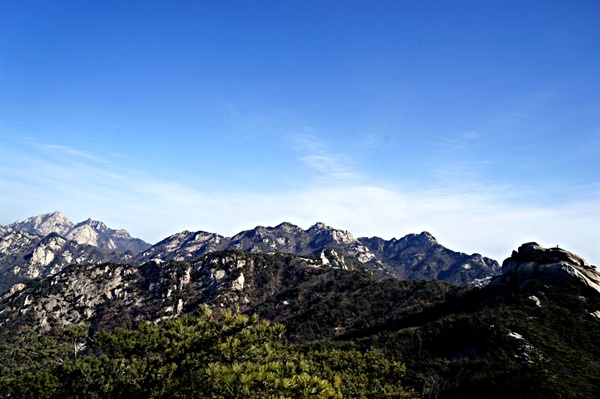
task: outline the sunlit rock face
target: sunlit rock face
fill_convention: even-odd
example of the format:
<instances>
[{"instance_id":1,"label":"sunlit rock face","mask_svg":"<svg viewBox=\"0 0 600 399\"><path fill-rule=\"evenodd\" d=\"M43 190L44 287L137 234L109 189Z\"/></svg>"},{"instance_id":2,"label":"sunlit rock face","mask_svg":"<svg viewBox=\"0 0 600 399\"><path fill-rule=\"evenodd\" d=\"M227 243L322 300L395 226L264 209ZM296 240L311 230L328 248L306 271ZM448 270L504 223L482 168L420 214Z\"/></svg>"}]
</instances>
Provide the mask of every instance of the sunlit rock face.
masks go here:
<instances>
[{"instance_id":1,"label":"sunlit rock face","mask_svg":"<svg viewBox=\"0 0 600 399\"><path fill-rule=\"evenodd\" d=\"M39 278L54 275L67 266L74 264L96 264L104 262L120 262L127 263L130 259L130 254L122 252L114 252L103 250L95 246L79 243L73 240L69 240L55 233L51 233L44 237L17 231L0 236L0 292L4 292L13 284L23 279Z\"/></svg>"},{"instance_id":2,"label":"sunlit rock face","mask_svg":"<svg viewBox=\"0 0 600 399\"><path fill-rule=\"evenodd\" d=\"M594 267L589 265L584 259L577 255L561 248L544 248L533 241L522 245L508 258L502 263L502 275L490 284L495 285L509 284L523 286L534 280L542 280L546 282L554 282L563 280L589 287L600 294L600 274Z\"/></svg>"},{"instance_id":3,"label":"sunlit rock face","mask_svg":"<svg viewBox=\"0 0 600 399\"><path fill-rule=\"evenodd\" d=\"M127 251L138 252L147 249L151 245L140 239L131 237L127 231L123 230L115 230L108 227L102 222L89 219L80 223L75 224L59 212L54 212L28 218L20 222L16 222L0 228L0 235L7 234L14 232L21 232L41 236L46 236L50 234L57 234L69 240L75 241L80 244L92 245L108 251Z\"/></svg>"},{"instance_id":4,"label":"sunlit rock face","mask_svg":"<svg viewBox=\"0 0 600 399\"><path fill-rule=\"evenodd\" d=\"M59 212L54 212L52 213L44 214L28 218L20 222L16 222L3 227L1 232L6 233L16 231L45 236L51 233L55 233L64 236L74 227L74 224L67 218Z\"/></svg>"},{"instance_id":5,"label":"sunlit rock face","mask_svg":"<svg viewBox=\"0 0 600 399\"><path fill-rule=\"evenodd\" d=\"M82 225L70 231L66 236L67 239L73 240L79 243L91 245L98 246L98 238L99 234L89 225Z\"/></svg>"},{"instance_id":6,"label":"sunlit rock face","mask_svg":"<svg viewBox=\"0 0 600 399\"><path fill-rule=\"evenodd\" d=\"M178 260L178 261L195 259L207 253L223 249L229 240L218 234L200 231L197 232L183 231L170 236L138 254L135 260L136 263L144 263L154 259L169 260Z\"/></svg>"},{"instance_id":7,"label":"sunlit rock face","mask_svg":"<svg viewBox=\"0 0 600 399\"><path fill-rule=\"evenodd\" d=\"M323 267L318 260L287 254L255 254L229 250L210 253L193 262L155 260L140 266L112 263L72 265L42 279L12 285L0 298L0 330L17 326L26 321L36 330L45 331L53 327L83 323L109 328L121 326L135 327L140 320L156 322L196 310L199 304L206 304L215 309L226 309L237 303L241 306L254 306L263 300L270 300L285 292L298 281L325 273L334 267Z\"/></svg>"}]
</instances>

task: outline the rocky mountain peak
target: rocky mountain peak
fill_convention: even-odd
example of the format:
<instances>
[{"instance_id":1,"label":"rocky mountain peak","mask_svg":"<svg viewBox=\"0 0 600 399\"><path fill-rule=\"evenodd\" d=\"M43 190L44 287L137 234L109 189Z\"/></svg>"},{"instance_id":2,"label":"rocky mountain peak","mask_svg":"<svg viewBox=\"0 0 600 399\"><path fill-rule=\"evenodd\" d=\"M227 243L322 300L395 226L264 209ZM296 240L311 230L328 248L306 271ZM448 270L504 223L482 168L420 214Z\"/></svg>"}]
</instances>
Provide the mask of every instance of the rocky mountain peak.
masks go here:
<instances>
[{"instance_id":1,"label":"rocky mountain peak","mask_svg":"<svg viewBox=\"0 0 600 399\"><path fill-rule=\"evenodd\" d=\"M385 244L395 251L401 251L411 247L415 247L428 248L439 244L435 237L428 232L425 231L418 234L411 233L399 239L393 238ZM378 237L374 237L370 239L361 239L362 242L371 242L371 245L377 245L374 243L378 242L379 250L382 250L383 240Z\"/></svg>"},{"instance_id":2,"label":"rocky mountain peak","mask_svg":"<svg viewBox=\"0 0 600 399\"><path fill-rule=\"evenodd\" d=\"M435 237L428 232L426 231L425 231L417 235L416 234L411 237L414 241L416 245L423 246L430 246L439 244Z\"/></svg>"},{"instance_id":3,"label":"rocky mountain peak","mask_svg":"<svg viewBox=\"0 0 600 399\"><path fill-rule=\"evenodd\" d=\"M44 214L28 218L21 222L16 222L7 226L13 230L18 231L45 236L46 235L52 233L56 233L61 235L65 235L73 228L74 224L67 218L59 212L58 211L50 213Z\"/></svg>"},{"instance_id":4,"label":"rocky mountain peak","mask_svg":"<svg viewBox=\"0 0 600 399\"><path fill-rule=\"evenodd\" d=\"M589 265L584 259L573 253L559 247L551 248L544 248L534 242L522 244L502 265L502 275L491 282L492 286L507 284L523 287L534 280L541 280L548 283L567 281L580 285L588 286L600 295L600 274L594 267Z\"/></svg>"},{"instance_id":5,"label":"rocky mountain peak","mask_svg":"<svg viewBox=\"0 0 600 399\"><path fill-rule=\"evenodd\" d=\"M321 222L318 222L316 223L307 230L309 231L328 230L332 230L332 227L328 226L325 224Z\"/></svg>"},{"instance_id":6,"label":"rocky mountain peak","mask_svg":"<svg viewBox=\"0 0 600 399\"><path fill-rule=\"evenodd\" d=\"M158 243L146 249L135 258L138 263L143 263L154 259L183 260L187 260L196 258L208 252L215 251L223 248L228 240L224 237L214 233L210 233L202 231L193 232L186 230L167 237Z\"/></svg>"},{"instance_id":7,"label":"rocky mountain peak","mask_svg":"<svg viewBox=\"0 0 600 399\"><path fill-rule=\"evenodd\" d=\"M90 218L75 225L67 218L59 212L53 212L28 218L21 222L16 222L10 225L0 228L0 234L6 234L14 231L18 231L41 236L45 236L49 234L54 233L80 244L85 244L101 248L110 251L141 251L147 249L150 245L139 239L133 238L124 230L115 230L110 228L100 221L93 220Z\"/></svg>"},{"instance_id":8,"label":"rocky mountain peak","mask_svg":"<svg viewBox=\"0 0 600 399\"><path fill-rule=\"evenodd\" d=\"M295 225L288 222L283 222L275 227L274 229L277 230L287 233L297 233L303 231L300 227Z\"/></svg>"},{"instance_id":9,"label":"rocky mountain peak","mask_svg":"<svg viewBox=\"0 0 600 399\"><path fill-rule=\"evenodd\" d=\"M333 242L339 244L348 244L359 243L358 241L350 232L336 229L326 225L322 222L318 222L307 230L307 233L311 234L316 236L314 243L320 245L329 242Z\"/></svg>"},{"instance_id":10,"label":"rocky mountain peak","mask_svg":"<svg viewBox=\"0 0 600 399\"><path fill-rule=\"evenodd\" d=\"M94 220L90 218L88 218L88 219L76 225L76 227L80 226L87 225L91 227L95 230L99 232L107 232L110 230L108 226L104 223L100 221Z\"/></svg>"},{"instance_id":11,"label":"rocky mountain peak","mask_svg":"<svg viewBox=\"0 0 600 399\"><path fill-rule=\"evenodd\" d=\"M78 225L67 234L65 236L68 240L73 240L81 244L85 244L94 246L98 246L98 238L99 234L88 224L82 224Z\"/></svg>"}]
</instances>

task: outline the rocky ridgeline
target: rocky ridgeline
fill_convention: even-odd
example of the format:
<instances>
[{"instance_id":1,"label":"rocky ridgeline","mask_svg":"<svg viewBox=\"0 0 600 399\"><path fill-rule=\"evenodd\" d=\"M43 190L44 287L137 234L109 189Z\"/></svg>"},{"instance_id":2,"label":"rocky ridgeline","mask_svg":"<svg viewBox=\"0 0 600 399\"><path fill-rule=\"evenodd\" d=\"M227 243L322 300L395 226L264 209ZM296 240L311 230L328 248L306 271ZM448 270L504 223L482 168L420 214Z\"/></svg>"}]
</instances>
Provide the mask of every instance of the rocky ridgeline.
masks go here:
<instances>
[{"instance_id":1,"label":"rocky ridgeline","mask_svg":"<svg viewBox=\"0 0 600 399\"><path fill-rule=\"evenodd\" d=\"M111 328L117 326L134 327L140 319L155 322L195 311L201 303L216 309L230 309L237 304L245 312L261 306L271 309L292 306L319 300L324 293L315 292L310 288L321 282L336 278L332 271L349 268L344 259L333 249L323 251L320 257L294 255L277 252L262 253L228 249L209 253L193 261L162 260L157 258L140 266L125 264L105 263L97 265L73 265L57 269L54 274L45 278L16 283L2 295L0 302L0 330L17 328L22 322L33 323L36 329L45 330L58 326L89 323L96 328ZM559 248L545 249L534 243L523 245L504 262L502 275L495 278L489 286L496 289L508 286L523 287L533 281L542 281L546 284L568 282L583 285L600 295L600 274L579 257ZM537 296L529 299L539 302ZM431 241L432 248L439 245Z\"/></svg>"},{"instance_id":2,"label":"rocky ridgeline","mask_svg":"<svg viewBox=\"0 0 600 399\"><path fill-rule=\"evenodd\" d=\"M84 244L94 246L109 251L118 251L122 252L127 251L138 252L148 248L149 244L140 239L131 237L126 230L116 230L108 228L105 224L99 221L95 221L91 219L75 224L59 212L53 212L28 218L21 222L16 222L9 225L0 227L0 235L4 235L12 232L21 232L35 235L44 236L54 233L80 244Z\"/></svg>"},{"instance_id":3,"label":"rocky ridgeline","mask_svg":"<svg viewBox=\"0 0 600 399\"><path fill-rule=\"evenodd\" d=\"M155 259L184 261L198 258L206 253L215 251L225 249L228 243L228 239L217 234L200 231L196 232L184 231L170 236L138 254L135 259L135 263L144 263Z\"/></svg>"},{"instance_id":4,"label":"rocky ridgeline","mask_svg":"<svg viewBox=\"0 0 600 399\"><path fill-rule=\"evenodd\" d=\"M377 237L360 239L361 243L370 249L377 259L389 267L396 278L405 279L437 279L460 285L466 285L485 286L500 270L499 264L494 260L478 254L468 255L464 253L456 252L444 247L428 232L423 232L419 234L410 234L404 237L387 241Z\"/></svg>"},{"instance_id":5,"label":"rocky ridgeline","mask_svg":"<svg viewBox=\"0 0 600 399\"><path fill-rule=\"evenodd\" d=\"M338 249L348 256L356 256L359 262L365 263L374 258L373 254L347 231L337 230L322 223L318 223L306 230L286 222L274 227L268 227L258 226L253 229L241 232L230 238L224 237L214 233L185 231L171 236L163 240L142 253L136 260L141 263L157 258L165 260L189 260L215 250L232 249L238 249L245 252L262 253L276 252L291 253L299 255L319 255L326 250Z\"/></svg>"},{"instance_id":6,"label":"rocky ridgeline","mask_svg":"<svg viewBox=\"0 0 600 399\"><path fill-rule=\"evenodd\" d=\"M139 264L155 259L168 260L192 260L212 251L227 249L237 249L247 252L266 253L275 252L290 253L322 259L326 259L343 268L367 270L382 277L392 277L404 279L440 279L458 285L473 285L484 286L492 277L500 272L500 265L495 261L477 254L469 255L444 248L430 233L410 234L400 239L385 240L379 237L365 238L355 238L350 232L333 228L322 223L317 223L306 230L289 223L283 223L275 227L267 227L259 226L251 230L243 231L230 238L224 237L214 233L185 231L171 236L144 251L134 260Z\"/></svg>"},{"instance_id":7,"label":"rocky ridgeline","mask_svg":"<svg viewBox=\"0 0 600 399\"><path fill-rule=\"evenodd\" d=\"M0 226L0 292L3 292L14 283L21 280L48 276L55 274L67 265L76 264L95 264L106 262L131 263L138 252L151 246L140 239L131 237L127 231L110 229L102 222L89 219L76 225L59 212L46 214L28 218L21 222L16 222L6 226Z\"/></svg>"},{"instance_id":8,"label":"rocky ridgeline","mask_svg":"<svg viewBox=\"0 0 600 399\"><path fill-rule=\"evenodd\" d=\"M554 248L544 248L534 242L521 245L502 265L502 274L491 282L491 286L510 285L522 288L533 281L543 281L547 283L565 281L588 287L600 295L600 274L594 267L589 265L585 260L577 255L558 247Z\"/></svg>"},{"instance_id":9,"label":"rocky ridgeline","mask_svg":"<svg viewBox=\"0 0 600 399\"><path fill-rule=\"evenodd\" d=\"M428 233L410 234L399 239L385 240L378 237L366 238L355 238L350 232L333 228L322 223L317 223L306 230L287 222L274 227L259 226L250 230L243 231L229 238L215 233L184 231L173 235L152 246L138 239L133 238L124 230L113 230L101 222L89 219L76 225L58 212L34 217L0 228L0 293L9 288L11 284L23 279L42 277L54 274L69 264L95 264L103 262L127 263L141 265L154 260L193 261L210 252L228 249L236 249L251 253L266 253L279 252L311 257L340 268L366 270L378 276L405 279L437 279L460 285L472 285L483 286L501 270L499 264L495 261L477 254L469 255L447 249Z\"/></svg>"}]
</instances>

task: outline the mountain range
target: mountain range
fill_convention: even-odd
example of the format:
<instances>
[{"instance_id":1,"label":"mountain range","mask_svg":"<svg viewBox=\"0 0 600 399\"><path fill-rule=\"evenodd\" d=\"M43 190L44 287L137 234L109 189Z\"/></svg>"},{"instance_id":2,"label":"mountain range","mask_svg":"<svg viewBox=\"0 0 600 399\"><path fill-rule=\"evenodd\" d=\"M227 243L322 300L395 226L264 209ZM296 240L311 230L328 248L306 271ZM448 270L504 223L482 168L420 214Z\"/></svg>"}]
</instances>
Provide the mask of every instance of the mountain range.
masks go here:
<instances>
[{"instance_id":1,"label":"mountain range","mask_svg":"<svg viewBox=\"0 0 600 399\"><path fill-rule=\"evenodd\" d=\"M561 248L544 248L533 242L522 244L500 265L478 254L466 255L443 247L427 232L390 240L357 237L319 222L305 230L289 223L251 229L229 237L207 232L179 232L152 246L94 220L74 224L57 212L31 218L0 228L0 269L4 288L0 295L0 397L21 398L184 398L188 397L245 398L285 397L290 398L600 398L600 273L579 256Z\"/></svg>"},{"instance_id":2,"label":"mountain range","mask_svg":"<svg viewBox=\"0 0 600 399\"><path fill-rule=\"evenodd\" d=\"M140 239L131 237L127 231L111 229L102 222L89 219L76 225L58 211L33 217L0 227L0 292L9 288L11 284L24 279L53 275L69 264L96 264L104 262L111 262L141 265L154 259L186 261L192 260L214 251L230 249L238 249L244 252L279 252L314 257L325 263L344 269L366 270L378 276L405 279L437 279L460 285L485 286L500 270L499 262L476 254L469 255L444 248L430 233L410 234L399 239L385 240L379 237L356 238L349 232L333 228L322 223L317 223L306 230L286 222L274 227L259 227L238 233L232 237L225 237L216 233L183 231L151 245Z\"/></svg>"},{"instance_id":3,"label":"mountain range","mask_svg":"<svg viewBox=\"0 0 600 399\"><path fill-rule=\"evenodd\" d=\"M543 248L535 243L524 243L503 262L501 273L483 288L453 285L439 280L404 280L377 275L368 266L372 258L360 260L340 255L349 244L358 254L366 254L349 234L319 225L305 230L286 224L277 227L249 230L224 241L239 247L206 251L223 239L210 234L182 233L161 242L165 250L140 255L154 258L140 265L125 263L71 264L45 275L15 283L0 298L0 397L109 397L209 397L420 398L587 398L600 396L600 273L580 257L561 248ZM277 244L291 248L305 248L315 243L305 255L265 250ZM428 242L429 248L437 245L427 233L407 239ZM297 241L285 241L278 230L285 230ZM179 252L185 241L194 250ZM54 233L40 239L61 238ZM308 381L318 381L309 390ZM372 252L383 253L384 247Z\"/></svg>"}]
</instances>

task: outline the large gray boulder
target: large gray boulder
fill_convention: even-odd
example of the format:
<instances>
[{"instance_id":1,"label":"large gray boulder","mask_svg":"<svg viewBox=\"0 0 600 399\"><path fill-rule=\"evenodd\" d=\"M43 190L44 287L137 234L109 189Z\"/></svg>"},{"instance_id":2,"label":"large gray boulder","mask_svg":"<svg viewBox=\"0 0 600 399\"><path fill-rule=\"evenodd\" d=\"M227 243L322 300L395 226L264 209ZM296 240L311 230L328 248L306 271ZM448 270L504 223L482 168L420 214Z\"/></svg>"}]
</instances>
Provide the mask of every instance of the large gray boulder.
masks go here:
<instances>
[{"instance_id":1,"label":"large gray boulder","mask_svg":"<svg viewBox=\"0 0 600 399\"><path fill-rule=\"evenodd\" d=\"M554 248L544 248L533 241L522 245L508 258L502 263L502 275L492 281L491 286L511 284L522 287L534 280L542 280L548 282L567 281L589 287L594 290L600 295L600 274L594 267L589 265L585 260L577 255L558 247Z\"/></svg>"}]
</instances>

